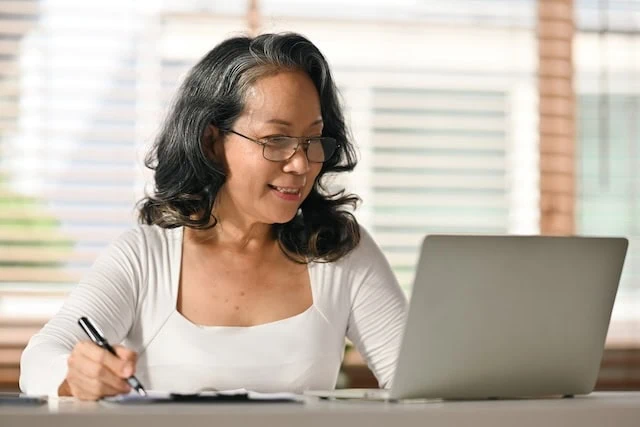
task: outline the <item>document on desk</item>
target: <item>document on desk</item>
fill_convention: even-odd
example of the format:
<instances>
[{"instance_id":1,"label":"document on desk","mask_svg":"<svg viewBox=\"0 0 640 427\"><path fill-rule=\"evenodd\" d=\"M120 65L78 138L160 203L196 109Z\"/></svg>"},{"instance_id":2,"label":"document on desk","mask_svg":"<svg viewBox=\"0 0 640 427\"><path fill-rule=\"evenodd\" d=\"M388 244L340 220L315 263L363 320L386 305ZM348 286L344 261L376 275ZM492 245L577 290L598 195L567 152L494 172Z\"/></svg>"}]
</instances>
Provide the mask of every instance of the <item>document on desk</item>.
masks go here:
<instances>
[{"instance_id":1,"label":"document on desk","mask_svg":"<svg viewBox=\"0 0 640 427\"><path fill-rule=\"evenodd\" d=\"M46 404L48 400L46 396L36 396L28 395L20 393L8 392L0 392L0 405L10 405L33 406L37 406L41 405Z\"/></svg>"},{"instance_id":2,"label":"document on desk","mask_svg":"<svg viewBox=\"0 0 640 427\"><path fill-rule=\"evenodd\" d=\"M304 403L304 397L293 393L284 392L280 393L263 393L241 389L236 390L218 391L217 392L209 391L191 394L187 394L164 392L148 391L146 397L134 392L103 398L101 402L127 405L144 404L167 403Z\"/></svg>"}]
</instances>

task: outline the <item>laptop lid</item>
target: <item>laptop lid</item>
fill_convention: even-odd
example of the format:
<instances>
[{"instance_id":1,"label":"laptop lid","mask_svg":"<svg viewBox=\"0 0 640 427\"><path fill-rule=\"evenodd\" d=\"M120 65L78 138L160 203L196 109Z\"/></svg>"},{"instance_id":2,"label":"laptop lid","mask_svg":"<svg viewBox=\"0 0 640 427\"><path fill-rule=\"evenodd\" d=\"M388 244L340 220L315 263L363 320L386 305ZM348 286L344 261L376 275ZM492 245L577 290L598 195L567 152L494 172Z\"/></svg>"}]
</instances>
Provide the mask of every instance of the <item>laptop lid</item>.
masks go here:
<instances>
[{"instance_id":1,"label":"laptop lid","mask_svg":"<svg viewBox=\"0 0 640 427\"><path fill-rule=\"evenodd\" d=\"M445 398L454 399L586 394L593 390L599 369L607 330L628 244L625 238L554 237L542 236L483 236L429 235L423 241L411 297L409 313L390 395L393 399L418 398Z\"/></svg>"}]
</instances>

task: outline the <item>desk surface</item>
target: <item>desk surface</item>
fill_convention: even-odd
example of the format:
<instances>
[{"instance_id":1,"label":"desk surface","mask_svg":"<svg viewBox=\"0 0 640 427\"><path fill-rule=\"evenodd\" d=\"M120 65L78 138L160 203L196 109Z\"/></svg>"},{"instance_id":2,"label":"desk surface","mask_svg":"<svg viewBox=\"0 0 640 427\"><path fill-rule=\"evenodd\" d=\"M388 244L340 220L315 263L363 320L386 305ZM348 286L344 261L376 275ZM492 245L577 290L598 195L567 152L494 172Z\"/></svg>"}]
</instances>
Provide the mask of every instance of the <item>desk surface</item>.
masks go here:
<instances>
[{"instance_id":1,"label":"desk surface","mask_svg":"<svg viewBox=\"0 0 640 427\"><path fill-rule=\"evenodd\" d=\"M186 427L191 426L311 426L333 427L376 426L394 427L413 426L582 426L640 426L640 392L620 393L603 392L569 399L547 399L490 401L394 403L352 401L326 401L309 398L305 405L289 404L180 404L133 406L120 406L91 402L82 402L69 399L52 400L46 405L38 407L0 406L0 426L40 427L51 426L85 427L172 426Z\"/></svg>"}]
</instances>

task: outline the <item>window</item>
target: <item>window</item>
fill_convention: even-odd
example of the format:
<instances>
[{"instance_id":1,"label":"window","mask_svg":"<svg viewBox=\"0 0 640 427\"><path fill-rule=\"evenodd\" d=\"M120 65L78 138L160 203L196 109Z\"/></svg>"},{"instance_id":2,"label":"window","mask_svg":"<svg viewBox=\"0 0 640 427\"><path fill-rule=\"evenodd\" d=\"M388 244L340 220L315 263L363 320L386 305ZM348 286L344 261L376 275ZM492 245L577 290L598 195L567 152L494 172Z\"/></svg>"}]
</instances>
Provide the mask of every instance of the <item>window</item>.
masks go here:
<instances>
[{"instance_id":1,"label":"window","mask_svg":"<svg viewBox=\"0 0 640 427\"><path fill-rule=\"evenodd\" d=\"M136 223L135 202L141 198L151 177L141 160L153 140L172 95L189 67L214 45L230 35L246 31L248 2L172 1L157 3L117 0L97 5L78 0L59 2L0 0L0 383L17 379L16 362L26 339L58 309L64 297L109 242ZM430 232L535 234L539 232L538 153L535 0L462 0L415 2L390 0L342 2L337 0L309 1L264 0L260 2L262 31L298 31L313 40L327 56L344 99L347 117L361 156L357 170L338 183L364 198L357 215L381 245L404 289L410 293L420 238ZM630 304L617 306L612 327L630 319L638 323L638 200L638 179L630 161L637 159L640 85L640 37L638 33L638 2L611 1L609 48L610 61L596 61L593 54L603 42L593 31L600 21L594 1L576 2L581 32L576 36L579 142L579 187L578 232L588 234L625 234L633 239L620 290ZM607 163L603 163L598 122L602 115L603 93L607 96L608 126ZM609 64L607 79L602 80L604 63ZM607 80L607 91L593 89Z\"/></svg>"},{"instance_id":2,"label":"window","mask_svg":"<svg viewBox=\"0 0 640 427\"><path fill-rule=\"evenodd\" d=\"M618 347L636 346L640 339L640 222L640 182L638 169L640 155L640 1L589 2L580 0L577 4L577 23L580 30L576 38L574 59L576 70L577 143L578 187L576 229L579 234L627 236L630 242L609 333L609 344Z\"/></svg>"}]
</instances>

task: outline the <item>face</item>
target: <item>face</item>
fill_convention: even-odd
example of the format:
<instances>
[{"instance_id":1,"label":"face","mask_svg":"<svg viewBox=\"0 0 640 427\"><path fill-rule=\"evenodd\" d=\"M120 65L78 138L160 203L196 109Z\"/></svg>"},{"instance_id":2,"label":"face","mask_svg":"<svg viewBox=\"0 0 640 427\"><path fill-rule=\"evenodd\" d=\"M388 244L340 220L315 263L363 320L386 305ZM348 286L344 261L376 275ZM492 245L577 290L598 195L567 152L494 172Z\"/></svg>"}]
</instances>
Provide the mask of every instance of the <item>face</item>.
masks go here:
<instances>
[{"instance_id":1,"label":"face","mask_svg":"<svg viewBox=\"0 0 640 427\"><path fill-rule=\"evenodd\" d=\"M219 194L220 207L227 214L250 223L255 222L269 224L288 222L294 217L298 209L311 190L323 164L309 162L301 145L290 160L279 162L270 161L264 158L262 146L232 133L227 133L221 144L214 144L214 150L223 156L228 172L227 179ZM272 136L321 136L323 128L319 95L312 81L305 73L297 71L283 71L276 74L263 77L257 80L247 94L244 111L231 129L256 140Z\"/></svg>"}]
</instances>

